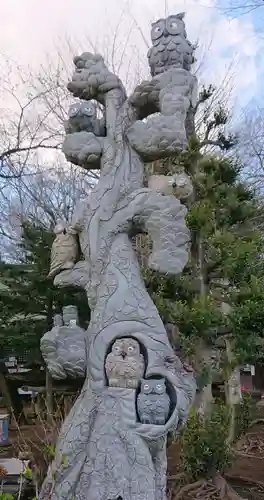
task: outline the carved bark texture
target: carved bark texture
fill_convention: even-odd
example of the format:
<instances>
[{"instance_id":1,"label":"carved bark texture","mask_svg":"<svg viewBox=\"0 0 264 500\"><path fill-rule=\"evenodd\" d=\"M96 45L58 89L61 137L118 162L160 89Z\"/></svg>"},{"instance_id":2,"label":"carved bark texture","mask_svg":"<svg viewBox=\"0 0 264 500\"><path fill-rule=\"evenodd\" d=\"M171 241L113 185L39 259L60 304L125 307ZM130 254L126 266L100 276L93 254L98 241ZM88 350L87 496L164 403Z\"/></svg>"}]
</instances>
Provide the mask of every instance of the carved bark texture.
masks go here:
<instances>
[{"instance_id":1,"label":"carved bark texture","mask_svg":"<svg viewBox=\"0 0 264 500\"><path fill-rule=\"evenodd\" d=\"M84 287L92 313L87 333L80 330L73 336L74 329L62 327L46 334L42 342L42 351L54 376L69 373L79 375L86 366L87 376L82 392L63 425L57 447L56 457L43 486L40 499L63 500L110 500L120 497L124 500L164 500L166 496L166 437L168 431L181 425L186 421L195 391L194 374L186 371L174 354L158 312L147 292L140 274L140 269L130 236L133 228L150 233L153 245L148 263L151 268L170 273L180 273L188 260L187 244L189 236L185 223L186 208L175 197L163 195L143 186L144 172L143 158L149 155L156 157L178 153L179 140L170 141L171 130L166 141L156 141L154 146L138 132L132 128L143 113L135 101L127 98L121 82L116 76L109 72L100 56L86 53L74 60L76 69L72 82L68 86L75 96L84 99L95 98L105 106L107 136L101 139L100 180L91 193L75 212L71 225L78 234L85 261L77 263L72 270L65 270L55 278L55 283L61 286L72 284ZM123 337L131 337L139 341L145 361L144 379L160 376L165 378L171 405L169 416L165 425L141 424L136 411L137 390L128 388L108 387L105 371L105 359L114 340ZM90 132L87 158L84 153L84 136L79 140L68 136L64 143L64 154L78 165L80 161L87 166L93 153L98 154L97 141L93 152ZM175 108L176 132L183 136L187 101L179 97L179 86L175 80L174 85L168 89L173 99L173 88L178 88ZM171 118L161 114L160 118L162 136L171 128ZM158 96L163 88L162 77L153 82L156 89L159 81ZM165 90L160 97L163 107L167 98ZM48 360L47 352L54 357ZM184 87L184 95L190 92ZM61 340L64 332L65 345ZM185 78L184 85L191 81ZM75 353L77 343L78 357Z\"/></svg>"}]
</instances>

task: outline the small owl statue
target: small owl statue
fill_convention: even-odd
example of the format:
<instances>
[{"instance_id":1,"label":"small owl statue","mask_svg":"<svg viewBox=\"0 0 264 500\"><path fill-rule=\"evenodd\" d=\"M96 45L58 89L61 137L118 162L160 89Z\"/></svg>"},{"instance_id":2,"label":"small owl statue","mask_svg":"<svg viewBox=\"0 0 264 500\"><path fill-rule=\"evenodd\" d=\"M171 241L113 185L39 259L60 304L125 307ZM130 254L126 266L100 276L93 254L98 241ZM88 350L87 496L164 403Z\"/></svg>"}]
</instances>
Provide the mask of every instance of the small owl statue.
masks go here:
<instances>
[{"instance_id":1,"label":"small owl statue","mask_svg":"<svg viewBox=\"0 0 264 500\"><path fill-rule=\"evenodd\" d=\"M148 187L164 195L172 195L176 196L179 200L184 201L190 198L193 192L193 187L192 182L189 176L185 172L177 173L176 174L167 176L163 175L153 175L149 176L148 183Z\"/></svg>"},{"instance_id":2,"label":"small owl statue","mask_svg":"<svg viewBox=\"0 0 264 500\"><path fill-rule=\"evenodd\" d=\"M148 379L142 380L141 386L141 390L138 396L137 401L137 407L138 415L140 419L141 423L147 424L164 425L168 419L170 407L170 399L166 391L165 378L159 379Z\"/></svg>"},{"instance_id":3,"label":"small owl statue","mask_svg":"<svg viewBox=\"0 0 264 500\"><path fill-rule=\"evenodd\" d=\"M79 256L79 248L77 236L76 232L71 226L67 227L63 222L59 222L54 228L54 232L56 235L55 239L52 245L51 254L51 259L50 270L48 278L53 278L63 270L71 269L77 261Z\"/></svg>"},{"instance_id":4,"label":"small owl statue","mask_svg":"<svg viewBox=\"0 0 264 500\"><path fill-rule=\"evenodd\" d=\"M165 19L160 19L152 24L151 35L152 46L148 52L148 57L151 75L154 76L164 72L173 67L178 68L182 68L189 71L194 60L193 51L194 53L194 47L187 39L185 24L183 20L185 13L178 13L180 14L170 16Z\"/></svg>"},{"instance_id":5,"label":"small owl statue","mask_svg":"<svg viewBox=\"0 0 264 500\"><path fill-rule=\"evenodd\" d=\"M105 121L105 117L97 118L97 108L95 104L91 101L81 101L71 105L68 111L68 120L64 124L65 131L67 134L84 131L93 133L97 136L105 137L106 133Z\"/></svg>"},{"instance_id":6,"label":"small owl statue","mask_svg":"<svg viewBox=\"0 0 264 500\"><path fill-rule=\"evenodd\" d=\"M140 351L140 344L133 338L126 337L128 338L122 338L115 340L110 353L107 355L105 363L105 369L109 386L113 387L132 388L134 389L138 387L139 382L144 374L145 367L144 358Z\"/></svg>"}]
</instances>

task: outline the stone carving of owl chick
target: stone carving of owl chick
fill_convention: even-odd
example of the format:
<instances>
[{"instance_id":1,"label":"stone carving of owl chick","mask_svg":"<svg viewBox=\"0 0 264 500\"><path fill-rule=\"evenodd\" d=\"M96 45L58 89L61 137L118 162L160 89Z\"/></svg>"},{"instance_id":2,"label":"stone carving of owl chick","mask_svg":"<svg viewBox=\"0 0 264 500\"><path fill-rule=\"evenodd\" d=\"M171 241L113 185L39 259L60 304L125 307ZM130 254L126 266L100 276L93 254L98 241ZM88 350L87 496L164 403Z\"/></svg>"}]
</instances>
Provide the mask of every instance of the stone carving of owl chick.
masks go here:
<instances>
[{"instance_id":1,"label":"stone carving of owl chick","mask_svg":"<svg viewBox=\"0 0 264 500\"><path fill-rule=\"evenodd\" d=\"M50 270L48 278L53 278L63 270L71 269L77 261L79 256L79 246L76 232L71 226L67 228L63 222L59 222L54 228L54 232L56 235L55 239L52 245L51 254L51 259Z\"/></svg>"},{"instance_id":2,"label":"stone carving of owl chick","mask_svg":"<svg viewBox=\"0 0 264 500\"><path fill-rule=\"evenodd\" d=\"M105 369L109 386L113 387L134 388L138 387L139 380L143 377L145 369L144 357L140 352L140 345L134 338L119 338L114 343L111 352L107 355L105 363Z\"/></svg>"},{"instance_id":3,"label":"stone carving of owl chick","mask_svg":"<svg viewBox=\"0 0 264 500\"><path fill-rule=\"evenodd\" d=\"M152 46L148 52L148 57L151 75L154 76L164 72L171 68L182 68L189 71L194 60L193 51L194 53L194 47L187 39L185 24L183 20L185 13L178 13L180 14L170 16L165 19L160 19L152 24L151 35Z\"/></svg>"},{"instance_id":4,"label":"stone carving of owl chick","mask_svg":"<svg viewBox=\"0 0 264 500\"><path fill-rule=\"evenodd\" d=\"M97 108L95 104L91 101L81 101L71 105L68 112L68 120L64 124L65 131L67 134L84 131L93 133L97 136L105 137L106 134L105 117L97 118Z\"/></svg>"},{"instance_id":5,"label":"stone carving of owl chick","mask_svg":"<svg viewBox=\"0 0 264 500\"><path fill-rule=\"evenodd\" d=\"M159 379L148 379L142 380L141 386L141 390L138 396L137 401L137 409L139 418L141 422L147 424L164 425L168 419L170 407L170 399L166 391L165 378Z\"/></svg>"}]
</instances>

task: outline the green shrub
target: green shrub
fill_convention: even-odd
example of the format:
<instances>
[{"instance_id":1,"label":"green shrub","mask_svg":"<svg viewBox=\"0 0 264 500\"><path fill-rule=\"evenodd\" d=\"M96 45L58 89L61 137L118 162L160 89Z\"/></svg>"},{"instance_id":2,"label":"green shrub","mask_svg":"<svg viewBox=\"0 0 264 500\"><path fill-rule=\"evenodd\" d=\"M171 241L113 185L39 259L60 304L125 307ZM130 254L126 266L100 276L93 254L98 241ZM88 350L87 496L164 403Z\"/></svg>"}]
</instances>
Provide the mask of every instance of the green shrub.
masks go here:
<instances>
[{"instance_id":1,"label":"green shrub","mask_svg":"<svg viewBox=\"0 0 264 500\"><path fill-rule=\"evenodd\" d=\"M230 447L227 443L227 439L229 428L230 419L229 410L223 405L215 405L210 416L204 418L198 414L195 410L192 410L182 436L182 456L184 468L187 474L194 480L205 477L206 478L212 477L218 472L223 473L229 465L231 461L231 452Z\"/></svg>"},{"instance_id":2,"label":"green shrub","mask_svg":"<svg viewBox=\"0 0 264 500\"><path fill-rule=\"evenodd\" d=\"M238 405L236 412L236 419L235 438L237 439L244 434L247 430L251 421L252 421L252 407L253 403L251 394L247 392L244 392L242 398L240 405Z\"/></svg>"}]
</instances>

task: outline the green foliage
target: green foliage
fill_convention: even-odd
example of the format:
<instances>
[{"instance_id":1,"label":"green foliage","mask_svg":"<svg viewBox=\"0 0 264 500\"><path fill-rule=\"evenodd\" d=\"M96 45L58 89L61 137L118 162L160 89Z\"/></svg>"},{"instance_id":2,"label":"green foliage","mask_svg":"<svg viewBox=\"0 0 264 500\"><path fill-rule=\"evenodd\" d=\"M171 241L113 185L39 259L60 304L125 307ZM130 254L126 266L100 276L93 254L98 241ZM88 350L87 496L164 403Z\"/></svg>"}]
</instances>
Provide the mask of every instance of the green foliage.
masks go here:
<instances>
[{"instance_id":1,"label":"green foliage","mask_svg":"<svg viewBox=\"0 0 264 500\"><path fill-rule=\"evenodd\" d=\"M253 410L252 412L253 403L251 394L247 392L243 392L242 400L240 404L236 409L236 424L235 435L236 439L245 434L252 420L252 416Z\"/></svg>"},{"instance_id":2,"label":"green foliage","mask_svg":"<svg viewBox=\"0 0 264 500\"><path fill-rule=\"evenodd\" d=\"M182 453L183 465L186 472L194 481L202 477L211 478L218 472L223 473L229 465L231 460L231 454L229 445L227 443L227 439L230 419L228 409L222 405L214 406L210 416L203 418L194 410L192 410L189 418L182 435Z\"/></svg>"},{"instance_id":3,"label":"green foliage","mask_svg":"<svg viewBox=\"0 0 264 500\"><path fill-rule=\"evenodd\" d=\"M46 457L47 457L49 461L53 461L51 460L55 459L56 451L56 444L52 443L50 444L46 444L44 448L44 453Z\"/></svg>"},{"instance_id":4,"label":"green foliage","mask_svg":"<svg viewBox=\"0 0 264 500\"><path fill-rule=\"evenodd\" d=\"M0 500L14 500L14 496L12 494L6 493L0 493Z\"/></svg>"},{"instance_id":5,"label":"green foliage","mask_svg":"<svg viewBox=\"0 0 264 500\"><path fill-rule=\"evenodd\" d=\"M187 301L183 302L178 301L171 313L171 318L178 326L183 335L191 340L194 340L201 337L211 341L216 337L220 326L225 324L225 318L213 300L209 296L205 297L198 296L188 303Z\"/></svg>"},{"instance_id":6,"label":"green foliage","mask_svg":"<svg viewBox=\"0 0 264 500\"><path fill-rule=\"evenodd\" d=\"M264 339L263 335L264 317L264 281L263 277L251 276L249 280L242 285L240 289L234 291L232 295L233 309L230 316L233 331L235 332L234 341L234 346L238 355L241 364L244 363L264 362Z\"/></svg>"},{"instance_id":7,"label":"green foliage","mask_svg":"<svg viewBox=\"0 0 264 500\"><path fill-rule=\"evenodd\" d=\"M34 476L32 469L28 466L27 466L23 472L23 477L28 480L32 480Z\"/></svg>"},{"instance_id":8,"label":"green foliage","mask_svg":"<svg viewBox=\"0 0 264 500\"><path fill-rule=\"evenodd\" d=\"M21 241L19 245L20 255L19 261L15 264L0 262L0 277L1 289L0 308L1 312L0 323L0 349L1 353L13 351L16 355L22 355L31 351L34 359L39 355L39 342L42 335L51 328L54 312L60 312L62 307L69 304L74 304L78 306L81 323L85 327L89 319L89 310L85 294L82 290L72 287L59 289L54 286L51 280L46 279L49 271L51 245L54 238L53 233L42 226L29 221L23 225Z\"/></svg>"},{"instance_id":9,"label":"green foliage","mask_svg":"<svg viewBox=\"0 0 264 500\"><path fill-rule=\"evenodd\" d=\"M147 287L165 323L173 323L179 326L181 346L188 355L195 350L195 341L201 339L210 344L226 333L232 334L234 341L234 353L239 363L253 362L264 358L262 345L264 345L264 314L262 308L263 300L264 256L264 242L261 232L253 225L263 211L263 206L257 198L253 190L240 180L240 167L230 156L226 158L200 154L198 138L192 137L189 146L189 151L182 156L181 160L187 172L191 175L195 190L195 197L188 208L187 221L191 236L190 261L181 276L174 278L145 270L144 276ZM232 312L228 320L220 305L225 301L230 307ZM213 121L225 118L220 109L218 117L212 117Z\"/></svg>"}]
</instances>

